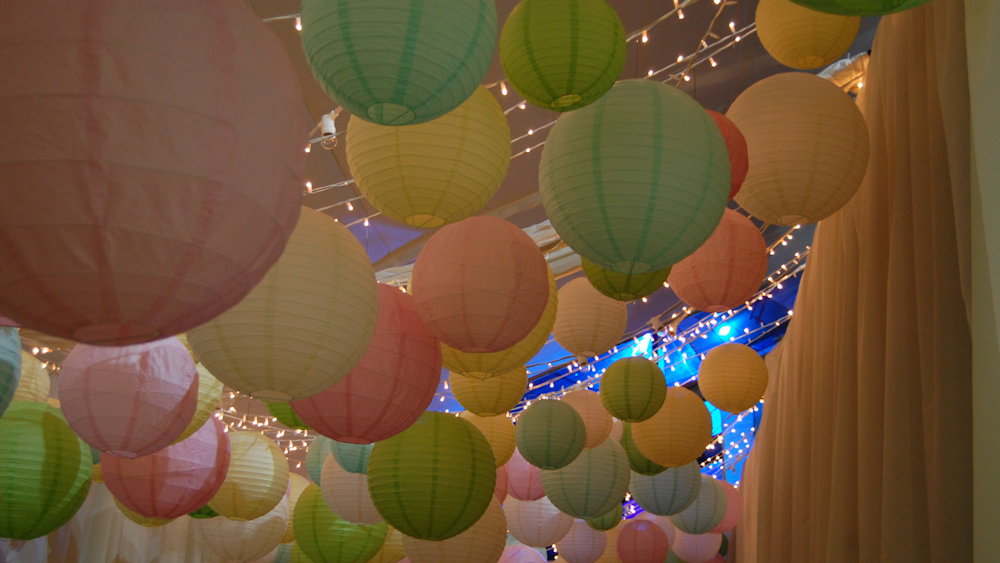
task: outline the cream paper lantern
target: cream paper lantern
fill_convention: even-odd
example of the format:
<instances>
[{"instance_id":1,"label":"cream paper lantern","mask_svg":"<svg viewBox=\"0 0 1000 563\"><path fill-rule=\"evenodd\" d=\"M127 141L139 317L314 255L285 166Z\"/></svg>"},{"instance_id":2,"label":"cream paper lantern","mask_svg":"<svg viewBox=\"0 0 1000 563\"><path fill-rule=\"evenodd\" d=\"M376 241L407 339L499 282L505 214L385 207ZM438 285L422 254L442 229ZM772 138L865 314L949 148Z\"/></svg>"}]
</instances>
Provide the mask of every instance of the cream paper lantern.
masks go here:
<instances>
[{"instance_id":1,"label":"cream paper lantern","mask_svg":"<svg viewBox=\"0 0 1000 563\"><path fill-rule=\"evenodd\" d=\"M488 508L478 521L465 531L453 537L440 541L419 540L408 536L403 536L402 540L405 552L412 563L496 563L504 550L507 536L507 523L503 508L497 499L493 498Z\"/></svg>"},{"instance_id":2,"label":"cream paper lantern","mask_svg":"<svg viewBox=\"0 0 1000 563\"><path fill-rule=\"evenodd\" d=\"M21 372L19 384L12 400L44 402L48 399L51 388L51 380L49 372L43 367L40 360L26 351L21 352Z\"/></svg>"},{"instance_id":3,"label":"cream paper lantern","mask_svg":"<svg viewBox=\"0 0 1000 563\"><path fill-rule=\"evenodd\" d=\"M268 513L284 499L289 485L289 473L287 460L281 450L274 441L264 435L249 431L228 433L231 449L231 461L225 481L208 506L226 518L233 520L253 520L261 517Z\"/></svg>"},{"instance_id":4,"label":"cream paper lantern","mask_svg":"<svg viewBox=\"0 0 1000 563\"><path fill-rule=\"evenodd\" d=\"M644 421L631 424L632 438L642 455L652 462L665 467L678 467L699 459L713 439L711 415L701 398L693 392L683 387L670 387L660 410L652 417Z\"/></svg>"},{"instance_id":5,"label":"cream paper lantern","mask_svg":"<svg viewBox=\"0 0 1000 563\"><path fill-rule=\"evenodd\" d=\"M532 501L522 501L512 497L508 497L503 506L507 521L508 530L517 540L526 545L534 547L546 547L559 541L568 533L575 519L557 509L547 497Z\"/></svg>"},{"instance_id":6,"label":"cream paper lantern","mask_svg":"<svg viewBox=\"0 0 1000 563\"><path fill-rule=\"evenodd\" d=\"M673 553L684 563L705 563L711 561L718 553L722 543L722 534L703 534L697 535L687 534L678 530L675 541L671 544Z\"/></svg>"},{"instance_id":7,"label":"cream paper lantern","mask_svg":"<svg viewBox=\"0 0 1000 563\"><path fill-rule=\"evenodd\" d=\"M504 548L498 563L545 563L546 557L541 552L542 550L535 549L524 545L514 544Z\"/></svg>"},{"instance_id":8,"label":"cream paper lantern","mask_svg":"<svg viewBox=\"0 0 1000 563\"><path fill-rule=\"evenodd\" d=\"M263 557L278 546L285 533L289 519L288 499L282 496L281 501L270 511L264 515L254 519L245 521L231 520L222 516L204 519L192 519L191 525L196 528L204 545L216 555L227 560L240 561L249 561Z\"/></svg>"},{"instance_id":9,"label":"cream paper lantern","mask_svg":"<svg viewBox=\"0 0 1000 563\"><path fill-rule=\"evenodd\" d=\"M515 434L515 428L512 420L506 416L497 416L481 417L464 410L459 416L470 422L483 433L492 448L497 468L503 466L512 456L516 447Z\"/></svg>"},{"instance_id":10,"label":"cream paper lantern","mask_svg":"<svg viewBox=\"0 0 1000 563\"><path fill-rule=\"evenodd\" d=\"M479 379L452 372L449 377L449 384L456 399L465 409L480 416L487 417L497 416L505 413L517 406L523 397L528 385L526 367L522 365L506 373L487 379Z\"/></svg>"},{"instance_id":11,"label":"cream paper lantern","mask_svg":"<svg viewBox=\"0 0 1000 563\"><path fill-rule=\"evenodd\" d=\"M570 563L596 563L605 552L608 541L606 532L595 530L589 526L582 520L576 520L570 530L556 546L557 551L560 557Z\"/></svg>"},{"instance_id":12,"label":"cream paper lantern","mask_svg":"<svg viewBox=\"0 0 1000 563\"><path fill-rule=\"evenodd\" d=\"M597 447L584 451L570 464L558 470L543 470L541 478L544 491L551 502L560 510L576 518L592 518L600 516L620 505L628 489L630 477L629 461L625 452L617 442L606 441Z\"/></svg>"},{"instance_id":13,"label":"cream paper lantern","mask_svg":"<svg viewBox=\"0 0 1000 563\"><path fill-rule=\"evenodd\" d=\"M198 363L196 367L198 375L198 391L196 409L193 418L179 438L175 439L175 444L187 438L203 426L213 414L218 406L223 392L223 384L213 376L202 364Z\"/></svg>"},{"instance_id":14,"label":"cream paper lantern","mask_svg":"<svg viewBox=\"0 0 1000 563\"><path fill-rule=\"evenodd\" d=\"M623 337L627 322L627 308L625 303L615 300L600 293L585 278L581 277L570 281L559 290L559 307L552 333L558 343L569 352L579 357L591 357L604 353L620 342Z\"/></svg>"},{"instance_id":15,"label":"cream paper lantern","mask_svg":"<svg viewBox=\"0 0 1000 563\"><path fill-rule=\"evenodd\" d=\"M581 389L565 394L561 400L571 405L583 418L587 433L584 450L593 448L603 443L610 435L613 429L614 421L612 417L605 408L599 393L585 389Z\"/></svg>"},{"instance_id":16,"label":"cream paper lantern","mask_svg":"<svg viewBox=\"0 0 1000 563\"><path fill-rule=\"evenodd\" d=\"M845 205L857 191L866 172L869 155L869 137L866 122L854 101L843 91L828 81L808 73L793 72L770 76L754 84L738 96L725 116L735 123L746 138L749 154L749 171L742 188L735 198L739 205L761 221L788 226L812 223L828 217Z\"/></svg>"},{"instance_id":17,"label":"cream paper lantern","mask_svg":"<svg viewBox=\"0 0 1000 563\"><path fill-rule=\"evenodd\" d=\"M283 544L289 543L294 541L294 530L293 525L294 509L299 497L305 489L311 483L307 478L295 473L289 473L290 483L290 490L288 495L289 513L288 523L285 534L280 542Z\"/></svg>"},{"instance_id":18,"label":"cream paper lantern","mask_svg":"<svg viewBox=\"0 0 1000 563\"><path fill-rule=\"evenodd\" d=\"M348 229L328 216L304 207L299 221L281 257L264 278L238 305L206 324L187 332L188 339L203 364L223 383L253 397L274 402L305 398L320 393L343 379L361 359L374 333L378 309L378 292L372 265L363 247Z\"/></svg>"},{"instance_id":19,"label":"cream paper lantern","mask_svg":"<svg viewBox=\"0 0 1000 563\"><path fill-rule=\"evenodd\" d=\"M682 511L669 517L679 531L689 534L703 534L708 533L721 524L726 514L728 500L723 486L712 477L701 475L701 484L699 494L693 503Z\"/></svg>"},{"instance_id":20,"label":"cream paper lantern","mask_svg":"<svg viewBox=\"0 0 1000 563\"><path fill-rule=\"evenodd\" d=\"M764 360L755 350L746 345L735 343L727 343L713 349L706 354L699 368L699 388L706 400L724 411L737 414L751 408L761 400L768 384L768 370Z\"/></svg>"},{"instance_id":21,"label":"cream paper lantern","mask_svg":"<svg viewBox=\"0 0 1000 563\"><path fill-rule=\"evenodd\" d=\"M403 545L403 534L394 528L388 526L386 536L383 545L368 563L397 563L407 557Z\"/></svg>"},{"instance_id":22,"label":"cream paper lantern","mask_svg":"<svg viewBox=\"0 0 1000 563\"><path fill-rule=\"evenodd\" d=\"M649 476L632 471L629 491L635 500L645 511L658 516L670 516L679 513L692 505L699 496L702 481L701 477L700 466L696 460L681 467L669 468L655 475Z\"/></svg>"},{"instance_id":23,"label":"cream paper lantern","mask_svg":"<svg viewBox=\"0 0 1000 563\"><path fill-rule=\"evenodd\" d=\"M368 487L368 476L364 473L355 473L344 470L336 460L333 455L329 454L324 462L321 479L321 489L324 500L332 512L340 518L355 524L375 524L384 520L373 504Z\"/></svg>"},{"instance_id":24,"label":"cream paper lantern","mask_svg":"<svg viewBox=\"0 0 1000 563\"><path fill-rule=\"evenodd\" d=\"M757 35L765 49L781 64L796 69L809 70L824 67L836 61L852 44L860 28L861 17L835 15L812 10L787 0L760 0L756 12Z\"/></svg>"}]
</instances>

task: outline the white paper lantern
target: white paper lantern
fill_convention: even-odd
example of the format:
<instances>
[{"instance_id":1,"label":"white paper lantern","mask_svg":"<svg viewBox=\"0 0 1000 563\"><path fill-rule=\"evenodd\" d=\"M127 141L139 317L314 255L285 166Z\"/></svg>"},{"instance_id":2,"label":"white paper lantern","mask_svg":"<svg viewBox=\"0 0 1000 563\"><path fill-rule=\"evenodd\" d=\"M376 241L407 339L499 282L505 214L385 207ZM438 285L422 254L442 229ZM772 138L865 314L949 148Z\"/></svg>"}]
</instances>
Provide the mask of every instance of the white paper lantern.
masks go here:
<instances>
[{"instance_id":1,"label":"white paper lantern","mask_svg":"<svg viewBox=\"0 0 1000 563\"><path fill-rule=\"evenodd\" d=\"M533 501L522 501L512 497L508 497L503 505L509 531L516 539L526 545L537 547L546 547L559 541L566 535L572 526L574 521L572 517L561 512L546 497Z\"/></svg>"},{"instance_id":2,"label":"white paper lantern","mask_svg":"<svg viewBox=\"0 0 1000 563\"><path fill-rule=\"evenodd\" d=\"M242 521L230 520L222 516L204 519L192 519L192 526L196 527L203 543L216 555L225 559L237 561L248 561L263 557L278 546L285 533L289 517L287 498L284 497L272 511L254 520Z\"/></svg>"}]
</instances>

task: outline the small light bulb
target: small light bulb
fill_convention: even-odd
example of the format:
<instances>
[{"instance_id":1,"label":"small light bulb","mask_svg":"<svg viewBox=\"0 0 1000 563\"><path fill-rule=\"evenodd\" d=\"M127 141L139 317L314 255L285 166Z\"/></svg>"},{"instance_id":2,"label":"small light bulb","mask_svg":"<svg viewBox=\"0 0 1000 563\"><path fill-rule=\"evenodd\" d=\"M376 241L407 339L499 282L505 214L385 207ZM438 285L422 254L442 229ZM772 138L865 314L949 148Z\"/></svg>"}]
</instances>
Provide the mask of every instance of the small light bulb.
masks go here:
<instances>
[{"instance_id":1,"label":"small light bulb","mask_svg":"<svg viewBox=\"0 0 1000 563\"><path fill-rule=\"evenodd\" d=\"M364 226L367 227L369 226L369 221L367 217L364 221Z\"/></svg>"},{"instance_id":2,"label":"small light bulb","mask_svg":"<svg viewBox=\"0 0 1000 563\"><path fill-rule=\"evenodd\" d=\"M349 211L353 211L353 206L351 202L347 202L347 208Z\"/></svg>"},{"instance_id":3,"label":"small light bulb","mask_svg":"<svg viewBox=\"0 0 1000 563\"><path fill-rule=\"evenodd\" d=\"M682 10L678 9L678 19L683 20L684 18L684 14Z\"/></svg>"},{"instance_id":4,"label":"small light bulb","mask_svg":"<svg viewBox=\"0 0 1000 563\"><path fill-rule=\"evenodd\" d=\"M642 300L643 303L647 303L647 298L645 297L643 297Z\"/></svg>"},{"instance_id":5,"label":"small light bulb","mask_svg":"<svg viewBox=\"0 0 1000 563\"><path fill-rule=\"evenodd\" d=\"M529 129L528 134L529 135L533 135L533 129Z\"/></svg>"},{"instance_id":6,"label":"small light bulb","mask_svg":"<svg viewBox=\"0 0 1000 563\"><path fill-rule=\"evenodd\" d=\"M738 34L734 39L735 42L740 42L741 38Z\"/></svg>"},{"instance_id":7,"label":"small light bulb","mask_svg":"<svg viewBox=\"0 0 1000 563\"><path fill-rule=\"evenodd\" d=\"M685 74L683 77L684 80L686 81L690 81L690 76Z\"/></svg>"},{"instance_id":8,"label":"small light bulb","mask_svg":"<svg viewBox=\"0 0 1000 563\"><path fill-rule=\"evenodd\" d=\"M311 145L307 145L304 150L305 150L306 153L310 153L311 151Z\"/></svg>"},{"instance_id":9,"label":"small light bulb","mask_svg":"<svg viewBox=\"0 0 1000 563\"><path fill-rule=\"evenodd\" d=\"M682 55L678 55L677 61L678 63L683 61L684 60L684 56Z\"/></svg>"},{"instance_id":10,"label":"small light bulb","mask_svg":"<svg viewBox=\"0 0 1000 563\"><path fill-rule=\"evenodd\" d=\"M641 39L642 43L647 43L648 41L648 37L647 30L643 30Z\"/></svg>"},{"instance_id":11,"label":"small light bulb","mask_svg":"<svg viewBox=\"0 0 1000 563\"><path fill-rule=\"evenodd\" d=\"M505 82L502 81L501 84L501 91L502 95L506 96L508 93L508 91Z\"/></svg>"},{"instance_id":12,"label":"small light bulb","mask_svg":"<svg viewBox=\"0 0 1000 563\"><path fill-rule=\"evenodd\" d=\"M858 83L858 88L862 88L864 85L863 81Z\"/></svg>"},{"instance_id":13,"label":"small light bulb","mask_svg":"<svg viewBox=\"0 0 1000 563\"><path fill-rule=\"evenodd\" d=\"M653 70L649 70L648 72L648 76L653 76L654 72Z\"/></svg>"},{"instance_id":14,"label":"small light bulb","mask_svg":"<svg viewBox=\"0 0 1000 563\"><path fill-rule=\"evenodd\" d=\"M526 105L523 101L520 105L519 103L519 108L523 110L526 109Z\"/></svg>"},{"instance_id":15,"label":"small light bulb","mask_svg":"<svg viewBox=\"0 0 1000 563\"><path fill-rule=\"evenodd\" d=\"M709 57L709 60L712 67L716 67L717 66L717 62L711 57Z\"/></svg>"},{"instance_id":16,"label":"small light bulb","mask_svg":"<svg viewBox=\"0 0 1000 563\"><path fill-rule=\"evenodd\" d=\"M525 149L526 154L531 152L531 147L529 147Z\"/></svg>"},{"instance_id":17,"label":"small light bulb","mask_svg":"<svg viewBox=\"0 0 1000 563\"><path fill-rule=\"evenodd\" d=\"M296 16L295 21L295 29L299 31L302 31L302 25L301 18Z\"/></svg>"},{"instance_id":18,"label":"small light bulb","mask_svg":"<svg viewBox=\"0 0 1000 563\"><path fill-rule=\"evenodd\" d=\"M312 183L309 181L308 180L305 184L307 191L307 192L311 194L312 192Z\"/></svg>"}]
</instances>

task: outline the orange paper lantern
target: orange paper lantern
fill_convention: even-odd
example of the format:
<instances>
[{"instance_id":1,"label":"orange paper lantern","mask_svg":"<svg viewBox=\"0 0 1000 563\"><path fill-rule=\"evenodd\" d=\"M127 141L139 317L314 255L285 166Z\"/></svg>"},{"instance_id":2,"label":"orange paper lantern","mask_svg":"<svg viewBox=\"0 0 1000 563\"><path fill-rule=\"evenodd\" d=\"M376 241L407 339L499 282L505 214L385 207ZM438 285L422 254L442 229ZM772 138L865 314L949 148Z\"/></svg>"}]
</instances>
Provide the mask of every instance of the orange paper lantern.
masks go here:
<instances>
[{"instance_id":1,"label":"orange paper lantern","mask_svg":"<svg viewBox=\"0 0 1000 563\"><path fill-rule=\"evenodd\" d=\"M503 503L507 496L508 492L508 473L505 465L497 468L497 474L496 485L494 491L494 495L499 502Z\"/></svg>"},{"instance_id":2,"label":"orange paper lantern","mask_svg":"<svg viewBox=\"0 0 1000 563\"><path fill-rule=\"evenodd\" d=\"M541 481L541 469L531 464L516 449L506 465L508 478L508 494L514 498L527 501L537 500L545 496Z\"/></svg>"},{"instance_id":3,"label":"orange paper lantern","mask_svg":"<svg viewBox=\"0 0 1000 563\"><path fill-rule=\"evenodd\" d=\"M584 449L591 449L603 443L610 435L613 428L613 419L604 406L599 393L585 389L581 389L566 394L562 398L563 402L570 404L583 418L587 434Z\"/></svg>"},{"instance_id":4,"label":"orange paper lantern","mask_svg":"<svg viewBox=\"0 0 1000 563\"><path fill-rule=\"evenodd\" d=\"M663 563L669 552L670 548L668 538L665 532L655 521L642 519L634 519L623 526L618 536L616 548L621 563Z\"/></svg>"},{"instance_id":5,"label":"orange paper lantern","mask_svg":"<svg viewBox=\"0 0 1000 563\"><path fill-rule=\"evenodd\" d=\"M533 240L513 224L496 218L477 216L446 226L432 236L416 261L412 274L411 289L421 316L433 334L446 344L463 352L496 352L512 347L527 336L539 322L548 302L549 292L546 262Z\"/></svg>"},{"instance_id":6,"label":"orange paper lantern","mask_svg":"<svg viewBox=\"0 0 1000 563\"><path fill-rule=\"evenodd\" d=\"M749 167L748 146L745 138L736 125L724 115L714 111L706 110L722 133L727 147L732 174L731 183L730 199L734 198L739 191L747 175Z\"/></svg>"}]
</instances>

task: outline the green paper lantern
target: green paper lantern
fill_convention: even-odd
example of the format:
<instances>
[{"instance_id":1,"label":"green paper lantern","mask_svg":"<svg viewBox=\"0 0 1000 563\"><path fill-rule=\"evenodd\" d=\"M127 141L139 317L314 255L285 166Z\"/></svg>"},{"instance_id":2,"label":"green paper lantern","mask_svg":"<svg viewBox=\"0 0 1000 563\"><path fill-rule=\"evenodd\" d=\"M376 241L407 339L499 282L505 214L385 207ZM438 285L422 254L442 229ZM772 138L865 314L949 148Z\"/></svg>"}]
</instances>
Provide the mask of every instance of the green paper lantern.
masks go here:
<instances>
[{"instance_id":1,"label":"green paper lantern","mask_svg":"<svg viewBox=\"0 0 1000 563\"><path fill-rule=\"evenodd\" d=\"M369 460L374 444L352 444L334 441L332 445L331 452L338 464L346 471L353 473L367 473Z\"/></svg>"},{"instance_id":2,"label":"green paper lantern","mask_svg":"<svg viewBox=\"0 0 1000 563\"><path fill-rule=\"evenodd\" d=\"M517 449L526 460L533 465L542 469L553 470L563 468L575 460L583 450L586 439L586 427L583 419L574 407L560 401L546 399L536 401L521 412L518 418L515 433Z\"/></svg>"},{"instance_id":3,"label":"green paper lantern","mask_svg":"<svg viewBox=\"0 0 1000 563\"><path fill-rule=\"evenodd\" d=\"M306 454L306 468L310 478L314 483L319 484L321 480L322 468L327 456L331 454L335 441L324 436L316 435L308 447Z\"/></svg>"},{"instance_id":4,"label":"green paper lantern","mask_svg":"<svg viewBox=\"0 0 1000 563\"><path fill-rule=\"evenodd\" d=\"M632 436L631 423L623 423L623 429L620 443L628 456L631 470L641 475L656 475L668 469L651 461L643 455L635 444Z\"/></svg>"},{"instance_id":5,"label":"green paper lantern","mask_svg":"<svg viewBox=\"0 0 1000 563\"><path fill-rule=\"evenodd\" d=\"M193 518L200 519L207 519L214 518L220 516L218 512L213 509L207 504L195 511L188 514Z\"/></svg>"},{"instance_id":6,"label":"green paper lantern","mask_svg":"<svg viewBox=\"0 0 1000 563\"><path fill-rule=\"evenodd\" d=\"M724 557L727 555L729 547L728 537L723 533L721 545L719 550L719 554L720 554Z\"/></svg>"},{"instance_id":7,"label":"green paper lantern","mask_svg":"<svg viewBox=\"0 0 1000 563\"><path fill-rule=\"evenodd\" d=\"M648 512L660 516L671 516L682 512L692 505L699 496L702 488L702 476L698 462L693 462L684 466L667 469L655 475L643 475L639 473L633 473L630 488L631 495L641 507Z\"/></svg>"},{"instance_id":8,"label":"green paper lantern","mask_svg":"<svg viewBox=\"0 0 1000 563\"><path fill-rule=\"evenodd\" d=\"M884 15L912 9L924 4L931 0L791 0L800 5L818 11L833 14L848 16L873 16Z\"/></svg>"},{"instance_id":9,"label":"green paper lantern","mask_svg":"<svg viewBox=\"0 0 1000 563\"><path fill-rule=\"evenodd\" d=\"M499 45L500 55L505 74L516 91L533 105L553 111L570 111L589 105L602 96L613 86L623 70L626 58L626 40L623 25L613 8L604 0L523 0L511 13L504 26Z\"/></svg>"},{"instance_id":10,"label":"green paper lantern","mask_svg":"<svg viewBox=\"0 0 1000 563\"><path fill-rule=\"evenodd\" d=\"M621 446L613 440L606 440L599 445L584 451L571 463L565 467L557 470L543 470L541 476L543 489L551 503L564 513L582 519L598 517L621 505L623 498L628 491L630 474L628 458Z\"/></svg>"},{"instance_id":11,"label":"green paper lantern","mask_svg":"<svg viewBox=\"0 0 1000 563\"><path fill-rule=\"evenodd\" d=\"M586 524L594 530L603 531L609 531L615 528L624 518L624 509L621 505L616 507L604 514L598 517L586 519Z\"/></svg>"},{"instance_id":12,"label":"green paper lantern","mask_svg":"<svg viewBox=\"0 0 1000 563\"><path fill-rule=\"evenodd\" d=\"M314 563L302 550L298 545L298 542L294 542L291 544L291 550L290 559L289 563Z\"/></svg>"},{"instance_id":13,"label":"green paper lantern","mask_svg":"<svg viewBox=\"0 0 1000 563\"><path fill-rule=\"evenodd\" d=\"M677 556L672 549L668 553L666 560L662 563L686 563Z\"/></svg>"},{"instance_id":14,"label":"green paper lantern","mask_svg":"<svg viewBox=\"0 0 1000 563\"><path fill-rule=\"evenodd\" d=\"M560 117L548 137L539 167L539 187L542 203L555 230L572 249L599 266L622 273L641 273L664 269L691 254L709 238L719 224L727 205L731 186L728 152L722 133L698 102L678 89L655 81L629 80L617 83L606 95L591 105Z\"/></svg>"},{"instance_id":15,"label":"green paper lantern","mask_svg":"<svg viewBox=\"0 0 1000 563\"><path fill-rule=\"evenodd\" d=\"M278 546L275 551L275 558L269 563L292 563L292 555L293 543L285 543Z\"/></svg>"},{"instance_id":16,"label":"green paper lantern","mask_svg":"<svg viewBox=\"0 0 1000 563\"><path fill-rule=\"evenodd\" d=\"M278 402L274 403L265 403L270 414L274 417L281 423L289 428L293 429L310 430L310 427L298 416L287 402Z\"/></svg>"},{"instance_id":17,"label":"green paper lantern","mask_svg":"<svg viewBox=\"0 0 1000 563\"><path fill-rule=\"evenodd\" d=\"M488 442L481 432L470 422L446 413L426 412L411 426L396 436L376 443L370 455L368 467L368 486L375 507L388 523L407 536L424 540L444 540L457 535L472 526L485 512L493 495L496 483L496 469L494 457Z\"/></svg>"},{"instance_id":18,"label":"green paper lantern","mask_svg":"<svg viewBox=\"0 0 1000 563\"><path fill-rule=\"evenodd\" d=\"M497 15L494 0L308 0L304 0L301 7L302 39L306 56L315 77L337 103L361 119L384 125L402 125L423 123L448 113L468 98L482 81L490 65L497 38Z\"/></svg>"},{"instance_id":19,"label":"green paper lantern","mask_svg":"<svg viewBox=\"0 0 1000 563\"><path fill-rule=\"evenodd\" d=\"M0 420L0 537L18 540L29 540L49 534L70 520L86 499L92 478L92 461L89 447L73 432L59 411L46 403L14 400Z\"/></svg>"},{"instance_id":20,"label":"green paper lantern","mask_svg":"<svg viewBox=\"0 0 1000 563\"><path fill-rule=\"evenodd\" d=\"M366 563L377 553L384 543L388 530L387 524L383 522L369 525L357 525L337 517L325 503L319 485L309 485L303 492L296 503L292 520L296 543L305 555L315 563Z\"/></svg>"},{"instance_id":21,"label":"green paper lantern","mask_svg":"<svg viewBox=\"0 0 1000 563\"><path fill-rule=\"evenodd\" d=\"M0 417L4 413L12 401L20 380L21 364L21 343L19 333L16 328L0 327Z\"/></svg>"},{"instance_id":22,"label":"green paper lantern","mask_svg":"<svg viewBox=\"0 0 1000 563\"><path fill-rule=\"evenodd\" d=\"M661 288L671 272L671 268L641 273L621 273L602 268L585 258L581 258L583 271L593 287L608 297L621 301L630 301L648 296Z\"/></svg>"},{"instance_id":23,"label":"green paper lantern","mask_svg":"<svg viewBox=\"0 0 1000 563\"><path fill-rule=\"evenodd\" d=\"M689 506L678 513L669 516L671 521L681 532L694 535L708 533L722 522L726 512L728 501L723 487L714 479L704 475L700 475L701 485L697 496Z\"/></svg>"},{"instance_id":24,"label":"green paper lantern","mask_svg":"<svg viewBox=\"0 0 1000 563\"><path fill-rule=\"evenodd\" d=\"M608 367L601 379L600 394L605 409L613 416L625 422L640 422L653 416L662 406L666 396L667 389L663 373L655 362L639 357L632 357L619 360Z\"/></svg>"}]
</instances>

